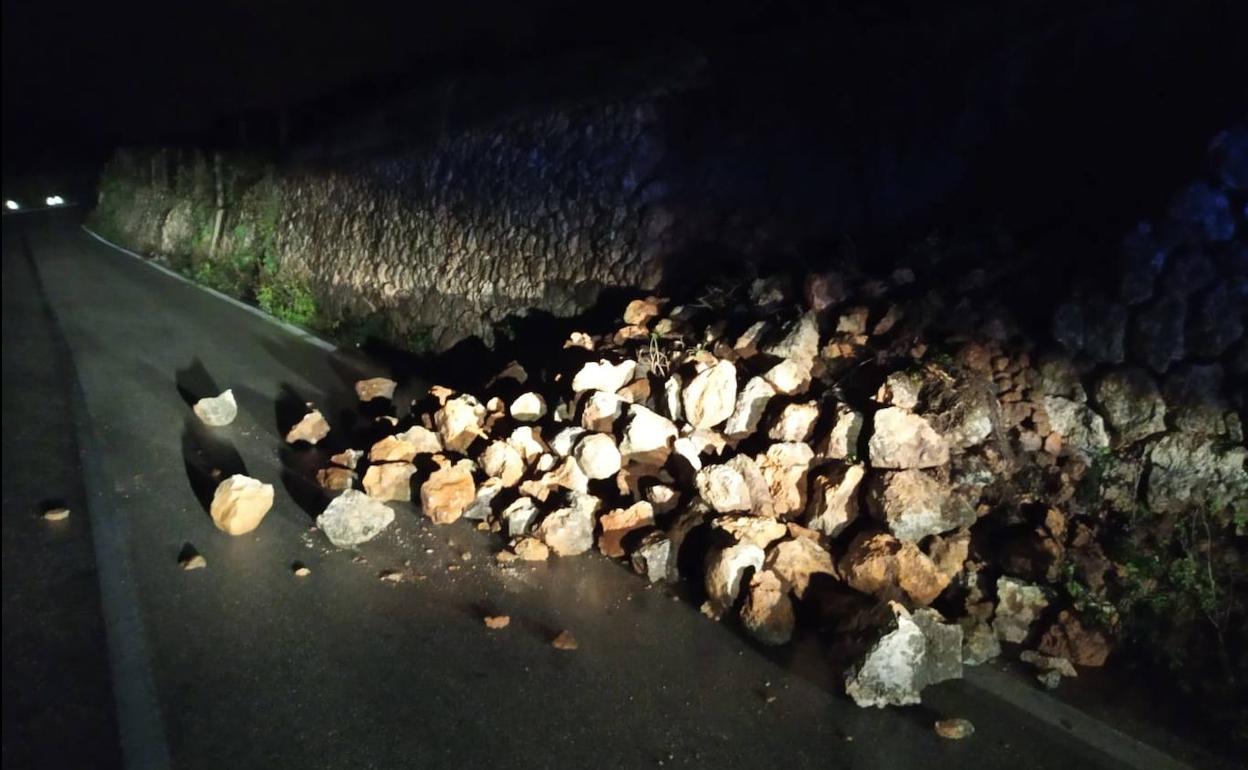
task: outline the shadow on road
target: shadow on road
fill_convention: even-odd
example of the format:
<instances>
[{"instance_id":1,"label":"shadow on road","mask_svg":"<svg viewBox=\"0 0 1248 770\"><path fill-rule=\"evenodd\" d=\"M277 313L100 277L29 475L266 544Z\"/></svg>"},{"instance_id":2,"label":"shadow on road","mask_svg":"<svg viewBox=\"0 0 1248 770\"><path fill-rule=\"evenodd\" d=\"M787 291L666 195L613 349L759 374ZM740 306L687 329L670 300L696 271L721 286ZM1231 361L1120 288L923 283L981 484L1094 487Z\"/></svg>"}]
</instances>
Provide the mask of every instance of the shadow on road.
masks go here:
<instances>
[{"instance_id":1,"label":"shadow on road","mask_svg":"<svg viewBox=\"0 0 1248 770\"><path fill-rule=\"evenodd\" d=\"M188 416L184 421L182 437L182 454L188 482L204 510L208 511L217 485L223 480L234 474L247 474L247 470L241 457L231 442L213 434L212 429L205 426L194 416Z\"/></svg>"},{"instance_id":2,"label":"shadow on road","mask_svg":"<svg viewBox=\"0 0 1248 770\"><path fill-rule=\"evenodd\" d=\"M221 392L212 377L208 372L199 358L195 358L190 365L176 372L175 379L179 393L188 406L192 406L202 398L219 396Z\"/></svg>"}]
</instances>

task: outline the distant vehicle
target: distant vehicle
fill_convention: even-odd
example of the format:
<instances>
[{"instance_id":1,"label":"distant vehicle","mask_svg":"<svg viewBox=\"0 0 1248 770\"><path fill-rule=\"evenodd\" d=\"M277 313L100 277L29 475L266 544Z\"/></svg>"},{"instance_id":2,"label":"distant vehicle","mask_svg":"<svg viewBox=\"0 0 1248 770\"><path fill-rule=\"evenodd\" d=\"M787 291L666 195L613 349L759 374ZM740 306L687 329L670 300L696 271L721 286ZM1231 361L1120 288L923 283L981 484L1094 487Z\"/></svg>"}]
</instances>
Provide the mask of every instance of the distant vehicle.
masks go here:
<instances>
[{"instance_id":1,"label":"distant vehicle","mask_svg":"<svg viewBox=\"0 0 1248 770\"><path fill-rule=\"evenodd\" d=\"M14 211L20 209L20 205L17 201L9 199L5 201L5 207L7 210Z\"/></svg>"},{"instance_id":2,"label":"distant vehicle","mask_svg":"<svg viewBox=\"0 0 1248 770\"><path fill-rule=\"evenodd\" d=\"M57 195L51 195L53 196L48 196L45 200L46 205L50 207L56 206L63 205L65 201L61 196Z\"/></svg>"}]
</instances>

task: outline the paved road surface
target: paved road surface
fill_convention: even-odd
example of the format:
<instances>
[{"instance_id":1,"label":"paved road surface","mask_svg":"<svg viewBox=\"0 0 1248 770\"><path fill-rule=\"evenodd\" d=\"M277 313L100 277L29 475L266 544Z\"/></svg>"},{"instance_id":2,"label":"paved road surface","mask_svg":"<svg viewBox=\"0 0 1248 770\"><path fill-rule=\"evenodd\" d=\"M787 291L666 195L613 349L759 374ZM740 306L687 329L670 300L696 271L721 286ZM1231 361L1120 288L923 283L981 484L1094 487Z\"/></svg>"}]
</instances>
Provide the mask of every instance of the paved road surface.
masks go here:
<instances>
[{"instance_id":1,"label":"paved road surface","mask_svg":"<svg viewBox=\"0 0 1248 770\"><path fill-rule=\"evenodd\" d=\"M516 571L493 567L490 538L463 524L434 528L404 508L395 527L356 555L333 549L308 529L315 500L298 471L317 461L283 448L277 414L289 400L312 399L335 415L351 405L350 382L380 370L317 347L250 313L90 239L72 211L5 218L4 563L5 763L20 767L18 738L55 738L61 757L43 767L108 767L116 762L117 744L110 741L114 713L128 766L148 768L652 768L1084 768L1168 765L1164 757L1098 728L1003 674L932 687L923 708L861 711L840 695L809 645L770 658L734 633L605 559L589 556ZM213 467L241 470L278 486L276 506L256 532L232 539L215 530L201 502ZM232 386L241 410L233 425L210 433L195 424L186 398ZM939 715L968 717L978 729L970 741L942 742L930 727ZM35 517L41 497L71 497L76 516L53 526ZM188 542L207 557L207 569L183 573L176 558ZM548 639L566 627L581 641L578 652L554 651ZM485 611L511 614L510 628L488 632L480 619ZM70 716L85 727L36 720L40 708ZM400 569L412 579L396 585L377 580L382 569ZM312 568L307 579L291 575L296 561Z\"/></svg>"}]
</instances>

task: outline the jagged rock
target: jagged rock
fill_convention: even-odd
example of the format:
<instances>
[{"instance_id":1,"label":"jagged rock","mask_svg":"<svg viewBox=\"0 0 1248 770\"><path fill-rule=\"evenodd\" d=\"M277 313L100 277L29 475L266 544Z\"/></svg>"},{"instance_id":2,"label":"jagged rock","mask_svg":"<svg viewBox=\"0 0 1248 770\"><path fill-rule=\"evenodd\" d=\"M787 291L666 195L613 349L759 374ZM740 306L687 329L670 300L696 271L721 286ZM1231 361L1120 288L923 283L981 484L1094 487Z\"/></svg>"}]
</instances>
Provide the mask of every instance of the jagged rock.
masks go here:
<instances>
[{"instance_id":1,"label":"jagged rock","mask_svg":"<svg viewBox=\"0 0 1248 770\"><path fill-rule=\"evenodd\" d=\"M595 351L595 344L592 337L584 332L575 331L570 334L569 338L563 345L564 348L581 348L590 351Z\"/></svg>"},{"instance_id":2,"label":"jagged rock","mask_svg":"<svg viewBox=\"0 0 1248 770\"><path fill-rule=\"evenodd\" d=\"M769 570L762 570L752 577L746 599L741 611L741 620L747 631L757 640L767 645L781 645L790 641L795 624L795 615L792 602L779 577Z\"/></svg>"},{"instance_id":3,"label":"jagged rock","mask_svg":"<svg viewBox=\"0 0 1248 770\"><path fill-rule=\"evenodd\" d=\"M520 491L543 501L557 488L561 488L575 492L587 493L589 480L573 457L567 457L539 479L522 482L520 486Z\"/></svg>"},{"instance_id":4,"label":"jagged rock","mask_svg":"<svg viewBox=\"0 0 1248 770\"><path fill-rule=\"evenodd\" d=\"M1065 447L1085 456L1094 455L1109 447L1110 442L1102 417L1086 405L1063 397L1045 396L1042 402L1053 431L1061 435Z\"/></svg>"},{"instance_id":5,"label":"jagged rock","mask_svg":"<svg viewBox=\"0 0 1248 770\"><path fill-rule=\"evenodd\" d=\"M1054 396L1073 401L1081 404L1086 402L1087 397L1077 370L1069 358L1059 357L1045 357L1038 366L1039 383L1041 391L1045 396Z\"/></svg>"},{"instance_id":6,"label":"jagged rock","mask_svg":"<svg viewBox=\"0 0 1248 770\"><path fill-rule=\"evenodd\" d=\"M737 393L736 368L730 361L720 361L713 366L701 372L683 388L682 397L683 413L686 419L694 428L707 429L712 428L728 419L732 415Z\"/></svg>"},{"instance_id":7,"label":"jagged rock","mask_svg":"<svg viewBox=\"0 0 1248 770\"><path fill-rule=\"evenodd\" d=\"M444 448L450 451L464 453L477 437L487 437L483 427L486 411L485 407L472 396L466 394L447 400L434 416L434 423Z\"/></svg>"},{"instance_id":8,"label":"jagged rock","mask_svg":"<svg viewBox=\"0 0 1248 770\"><path fill-rule=\"evenodd\" d=\"M876 412L873 433L868 443L870 462L874 467L904 469L937 467L949 461L949 447L944 438L939 435L923 417L909 413L897 407L888 407Z\"/></svg>"},{"instance_id":9,"label":"jagged rock","mask_svg":"<svg viewBox=\"0 0 1248 770\"><path fill-rule=\"evenodd\" d=\"M210 515L217 528L231 535L241 535L252 531L259 525L272 506L274 498L274 486L241 474L235 474L224 480L217 486L210 507Z\"/></svg>"},{"instance_id":10,"label":"jagged rock","mask_svg":"<svg viewBox=\"0 0 1248 770\"><path fill-rule=\"evenodd\" d=\"M643 325L656 316L661 312L661 301L655 297L649 297L642 299L635 299L628 303L621 319L627 324L634 325Z\"/></svg>"},{"instance_id":11,"label":"jagged rock","mask_svg":"<svg viewBox=\"0 0 1248 770\"><path fill-rule=\"evenodd\" d=\"M711 430L693 430L688 433L686 437L699 455L708 454L722 455L727 445L727 441L723 435Z\"/></svg>"},{"instance_id":12,"label":"jagged rock","mask_svg":"<svg viewBox=\"0 0 1248 770\"><path fill-rule=\"evenodd\" d=\"M527 496L520 496L503 510L500 517L507 527L507 537L514 538L527 534L532 524L541 513L534 500Z\"/></svg>"},{"instance_id":13,"label":"jagged rock","mask_svg":"<svg viewBox=\"0 0 1248 770\"><path fill-rule=\"evenodd\" d=\"M808 360L785 359L765 372L762 377L778 393L791 396L803 393L810 387L812 362Z\"/></svg>"},{"instance_id":14,"label":"jagged rock","mask_svg":"<svg viewBox=\"0 0 1248 770\"><path fill-rule=\"evenodd\" d=\"M631 382L619 390L616 395L626 403L637 403L653 408L654 404L651 381L648 376L644 376Z\"/></svg>"},{"instance_id":15,"label":"jagged rock","mask_svg":"<svg viewBox=\"0 0 1248 770\"><path fill-rule=\"evenodd\" d=\"M785 406L775 423L769 431L768 436L775 440L783 442L805 442L810 436L815 423L819 417L819 411L817 402L812 401L803 403L794 403Z\"/></svg>"},{"instance_id":16,"label":"jagged rock","mask_svg":"<svg viewBox=\"0 0 1248 770\"><path fill-rule=\"evenodd\" d=\"M302 440L314 445L330 433L330 427L319 410L313 409L289 430L285 438L286 442L292 444Z\"/></svg>"},{"instance_id":17,"label":"jagged rock","mask_svg":"<svg viewBox=\"0 0 1248 770\"><path fill-rule=\"evenodd\" d=\"M600 517L601 534L598 539L598 548L604 555L615 558L626 556L621 540L634 531L654 524L654 510L650 503L642 501L622 509L614 509Z\"/></svg>"},{"instance_id":18,"label":"jagged rock","mask_svg":"<svg viewBox=\"0 0 1248 770\"><path fill-rule=\"evenodd\" d=\"M731 515L716 518L712 523L712 528L725 532L737 543L747 543L763 548L785 536L788 530L784 523L771 518L748 515Z\"/></svg>"},{"instance_id":19,"label":"jagged rock","mask_svg":"<svg viewBox=\"0 0 1248 770\"><path fill-rule=\"evenodd\" d=\"M858 452L859 438L865 423L862 413L843 405L837 408L836 422L830 432L826 442L819 453L821 457L828 459L856 461Z\"/></svg>"},{"instance_id":20,"label":"jagged rock","mask_svg":"<svg viewBox=\"0 0 1248 770\"><path fill-rule=\"evenodd\" d=\"M938 614L931 610L918 610L913 617L901 604L889 603L892 619L880 624L876 640L861 659L848 670L845 676L847 694L861 707L916 704L921 701L921 691L927 686L961 675L960 653L962 632L958 627L940 623Z\"/></svg>"},{"instance_id":21,"label":"jagged rock","mask_svg":"<svg viewBox=\"0 0 1248 770\"><path fill-rule=\"evenodd\" d=\"M962 661L964 665L979 665L999 657L1001 653L1000 642L989 624L977 618L962 618L963 636Z\"/></svg>"},{"instance_id":22,"label":"jagged rock","mask_svg":"<svg viewBox=\"0 0 1248 770\"><path fill-rule=\"evenodd\" d=\"M675 574L675 563L671 539L664 533L657 530L645 536L631 556L631 563L635 572L646 577L650 583L672 580Z\"/></svg>"},{"instance_id":23,"label":"jagged rock","mask_svg":"<svg viewBox=\"0 0 1248 770\"><path fill-rule=\"evenodd\" d=\"M1125 306L1100 296L1091 296L1068 302L1058 307L1054 315L1053 332L1055 338L1071 353L1084 353L1094 361L1101 363L1121 363L1125 360L1124 343L1128 314Z\"/></svg>"},{"instance_id":24,"label":"jagged rock","mask_svg":"<svg viewBox=\"0 0 1248 770\"><path fill-rule=\"evenodd\" d=\"M1132 325L1131 348L1133 356L1158 373L1165 373L1172 363L1181 361L1185 356L1184 333L1187 315L1187 304L1184 299L1173 297L1164 297L1141 308L1136 314Z\"/></svg>"},{"instance_id":25,"label":"jagged rock","mask_svg":"<svg viewBox=\"0 0 1248 770\"><path fill-rule=\"evenodd\" d=\"M835 273L817 273L806 276L803 286L803 295L808 307L812 312L820 313L844 301L848 295L844 280L841 276Z\"/></svg>"},{"instance_id":26,"label":"jagged rock","mask_svg":"<svg viewBox=\"0 0 1248 770\"><path fill-rule=\"evenodd\" d=\"M697 473L696 483L700 496L718 512L723 513L750 511L752 504L750 490L743 475L735 468L726 464L705 466Z\"/></svg>"},{"instance_id":27,"label":"jagged rock","mask_svg":"<svg viewBox=\"0 0 1248 770\"><path fill-rule=\"evenodd\" d=\"M395 513L390 507L357 490L348 489L333 499L316 520L316 525L334 545L340 548L350 548L372 540L394 521Z\"/></svg>"},{"instance_id":28,"label":"jagged rock","mask_svg":"<svg viewBox=\"0 0 1248 770\"><path fill-rule=\"evenodd\" d=\"M1050 657L1066 659L1078 666L1098 667L1104 664L1111 650L1111 644L1105 633L1083 623L1075 613L1063 609L1042 636L1038 645L1038 651Z\"/></svg>"},{"instance_id":29,"label":"jagged rock","mask_svg":"<svg viewBox=\"0 0 1248 770\"><path fill-rule=\"evenodd\" d=\"M741 437L752 435L756 430L759 422L769 402L776 394L776 389L761 377L752 377L738 393L733 411L723 428L723 432L730 437Z\"/></svg>"},{"instance_id":30,"label":"jagged rock","mask_svg":"<svg viewBox=\"0 0 1248 770\"><path fill-rule=\"evenodd\" d=\"M415 466L408 462L372 464L366 472L362 482L364 488L369 496L381 501L409 501L411 497L411 485L410 478L415 472Z\"/></svg>"},{"instance_id":31,"label":"jagged rock","mask_svg":"<svg viewBox=\"0 0 1248 770\"><path fill-rule=\"evenodd\" d=\"M581 438L576 445L574 452L575 459L586 476L593 481L609 478L616 474L621 468L621 455L613 437L605 433L591 433Z\"/></svg>"},{"instance_id":32,"label":"jagged rock","mask_svg":"<svg viewBox=\"0 0 1248 770\"><path fill-rule=\"evenodd\" d=\"M1181 431L1212 436L1227 435L1232 441L1243 442L1242 432L1238 428L1238 419L1223 396L1224 371L1220 364L1187 365L1172 371L1167 375L1163 389L1165 401L1168 406L1167 416L1173 420L1174 427Z\"/></svg>"},{"instance_id":33,"label":"jagged rock","mask_svg":"<svg viewBox=\"0 0 1248 770\"><path fill-rule=\"evenodd\" d=\"M549 558L550 552L550 548L543 542L535 537L522 537L517 541L513 547L515 555L520 559L526 561L545 561Z\"/></svg>"},{"instance_id":34,"label":"jagged rock","mask_svg":"<svg viewBox=\"0 0 1248 770\"><path fill-rule=\"evenodd\" d=\"M358 398L363 404L375 399L381 399L392 400L397 384L394 380L382 377L377 377L357 381L354 386Z\"/></svg>"},{"instance_id":35,"label":"jagged rock","mask_svg":"<svg viewBox=\"0 0 1248 770\"><path fill-rule=\"evenodd\" d=\"M526 392L515 399L510 406L509 413L515 420L526 423L537 421L547 414L547 406L544 399L540 394L533 392Z\"/></svg>"},{"instance_id":36,"label":"jagged rock","mask_svg":"<svg viewBox=\"0 0 1248 770\"><path fill-rule=\"evenodd\" d=\"M742 360L746 360L758 354L760 342L767 332L769 325L766 321L757 321L744 331L733 344L732 349L735 355Z\"/></svg>"},{"instance_id":37,"label":"jagged rock","mask_svg":"<svg viewBox=\"0 0 1248 770\"><path fill-rule=\"evenodd\" d=\"M347 468L335 467L330 466L317 471L317 483L324 489L331 491L347 490L352 488L357 477L355 473Z\"/></svg>"},{"instance_id":38,"label":"jagged rock","mask_svg":"<svg viewBox=\"0 0 1248 770\"><path fill-rule=\"evenodd\" d=\"M680 503L681 493L671 486L666 484L655 484L648 487L644 493L646 500L653 505L656 514L664 514L674 509Z\"/></svg>"},{"instance_id":39,"label":"jagged rock","mask_svg":"<svg viewBox=\"0 0 1248 770\"><path fill-rule=\"evenodd\" d=\"M570 556L586 552L592 547L596 513L601 503L596 497L586 494L571 493L570 505L556 510L543 519L537 530L538 535L558 556Z\"/></svg>"},{"instance_id":40,"label":"jagged rock","mask_svg":"<svg viewBox=\"0 0 1248 770\"><path fill-rule=\"evenodd\" d=\"M532 426L522 426L516 428L507 439L507 443L518 451L526 464L532 463L548 450L541 439L539 430Z\"/></svg>"},{"instance_id":41,"label":"jagged rock","mask_svg":"<svg viewBox=\"0 0 1248 770\"><path fill-rule=\"evenodd\" d=\"M839 333L857 336L865 335L867 331L870 312L868 307L856 306L841 315L838 319L836 330Z\"/></svg>"},{"instance_id":42,"label":"jagged rock","mask_svg":"<svg viewBox=\"0 0 1248 770\"><path fill-rule=\"evenodd\" d=\"M589 390L597 390L614 393L634 379L636 367L636 362L632 360L626 360L614 365L605 359L597 362L586 363L573 378L572 387L573 392L578 393Z\"/></svg>"},{"instance_id":43,"label":"jagged rock","mask_svg":"<svg viewBox=\"0 0 1248 770\"><path fill-rule=\"evenodd\" d=\"M193 406L193 411L204 424L211 427L220 427L231 424L236 417L238 409L232 389L227 389L218 396L199 399Z\"/></svg>"},{"instance_id":44,"label":"jagged rock","mask_svg":"<svg viewBox=\"0 0 1248 770\"><path fill-rule=\"evenodd\" d=\"M1117 447L1127 446L1147 437L1166 430L1165 416L1166 406L1154 380L1146 371L1136 366L1109 371L1097 382L1094 393L1096 401L1115 435Z\"/></svg>"},{"instance_id":45,"label":"jagged rock","mask_svg":"<svg viewBox=\"0 0 1248 770\"><path fill-rule=\"evenodd\" d=\"M934 536L926 545L927 553L939 572L951 581L961 573L969 553L970 543L971 538L969 529L962 529L957 532L943 536Z\"/></svg>"},{"instance_id":46,"label":"jagged rock","mask_svg":"<svg viewBox=\"0 0 1248 770\"><path fill-rule=\"evenodd\" d=\"M858 516L858 505L857 490L865 475L864 465L850 465L824 470L814 478L806 525L810 528L831 537L839 535Z\"/></svg>"},{"instance_id":47,"label":"jagged rock","mask_svg":"<svg viewBox=\"0 0 1248 770\"><path fill-rule=\"evenodd\" d=\"M1047 596L1041 588L1007 576L1003 576L997 580L997 591L998 601L992 626L997 637L1004 641L1018 643L1025 641L1030 632L1031 625L1048 604Z\"/></svg>"},{"instance_id":48,"label":"jagged rock","mask_svg":"<svg viewBox=\"0 0 1248 770\"><path fill-rule=\"evenodd\" d=\"M476 487L472 474L473 464L467 460L462 460L454 465L448 465L432 472L427 480L420 486L420 495L423 514L437 524L449 524L459 519L467 508L473 504L476 498Z\"/></svg>"},{"instance_id":49,"label":"jagged rock","mask_svg":"<svg viewBox=\"0 0 1248 770\"><path fill-rule=\"evenodd\" d=\"M1055 688L1063 677L1075 678L1079 676L1070 661L1064 658L1044 655L1032 650L1026 650L1019 654L1020 661L1030 664L1041 672L1037 677L1049 689Z\"/></svg>"},{"instance_id":50,"label":"jagged rock","mask_svg":"<svg viewBox=\"0 0 1248 770\"><path fill-rule=\"evenodd\" d=\"M909 371L899 371L889 375L881 386L875 397L876 402L888 406L893 406L908 411L912 411L918 406L924 383L924 378L920 373Z\"/></svg>"},{"instance_id":51,"label":"jagged rock","mask_svg":"<svg viewBox=\"0 0 1248 770\"><path fill-rule=\"evenodd\" d=\"M363 450L347 449L330 457L330 462L341 467L353 470L356 469L358 462L364 455Z\"/></svg>"},{"instance_id":52,"label":"jagged rock","mask_svg":"<svg viewBox=\"0 0 1248 770\"><path fill-rule=\"evenodd\" d=\"M814 312L808 312L802 316L789 328L781 339L764 348L764 352L772 356L804 362L812 362L818 353L819 345L819 332L817 316Z\"/></svg>"},{"instance_id":53,"label":"jagged rock","mask_svg":"<svg viewBox=\"0 0 1248 770\"><path fill-rule=\"evenodd\" d=\"M917 543L926 537L973 524L976 520L974 509L946 485L924 472L912 469L875 476L872 480L869 500L873 514L886 523L893 535L903 542Z\"/></svg>"},{"instance_id":54,"label":"jagged rock","mask_svg":"<svg viewBox=\"0 0 1248 770\"><path fill-rule=\"evenodd\" d=\"M477 487L472 504L465 509L462 516L467 519L477 521L489 521L493 514L493 501L505 488L501 480L497 478L489 478Z\"/></svg>"},{"instance_id":55,"label":"jagged rock","mask_svg":"<svg viewBox=\"0 0 1248 770\"><path fill-rule=\"evenodd\" d=\"M850 586L885 601L907 601L924 606L933 602L949 584L951 578L941 572L935 563L914 544L904 543L886 533L862 533L853 540L839 563L839 572Z\"/></svg>"},{"instance_id":56,"label":"jagged rock","mask_svg":"<svg viewBox=\"0 0 1248 770\"><path fill-rule=\"evenodd\" d=\"M731 608L735 603L740 592L742 580L747 570L752 569L758 572L763 566L765 554L762 548L748 543L712 549L707 557L704 578L706 590L713 610L719 615Z\"/></svg>"},{"instance_id":57,"label":"jagged rock","mask_svg":"<svg viewBox=\"0 0 1248 770\"><path fill-rule=\"evenodd\" d=\"M786 517L803 512L807 504L807 473L814 456L813 451L804 443L791 442L774 444L756 458L756 464L767 486L775 516Z\"/></svg>"},{"instance_id":58,"label":"jagged rock","mask_svg":"<svg viewBox=\"0 0 1248 770\"><path fill-rule=\"evenodd\" d=\"M791 589L798 598L803 598L813 575L818 574L825 574L832 578L837 578L837 572L830 554L816 542L804 537L778 543L769 550L765 562L766 568L772 571L783 580L787 588Z\"/></svg>"},{"instance_id":59,"label":"jagged rock","mask_svg":"<svg viewBox=\"0 0 1248 770\"><path fill-rule=\"evenodd\" d=\"M562 458L570 456L577 443L587 432L586 430L578 427L573 426L564 429L557 433L550 441L550 448L558 457Z\"/></svg>"},{"instance_id":60,"label":"jagged rock","mask_svg":"<svg viewBox=\"0 0 1248 770\"><path fill-rule=\"evenodd\" d=\"M1248 452L1244 446L1227 446L1218 439L1183 433L1165 435L1153 445L1148 455L1147 500L1149 508L1155 513L1178 513L1203 504L1235 507L1248 505L1248 472L1245 468Z\"/></svg>"},{"instance_id":61,"label":"jagged rock","mask_svg":"<svg viewBox=\"0 0 1248 770\"><path fill-rule=\"evenodd\" d=\"M375 443L369 450L369 460L374 463L387 462L411 462L417 456L416 446L408 440L404 434L399 434L386 437Z\"/></svg>"},{"instance_id":62,"label":"jagged rock","mask_svg":"<svg viewBox=\"0 0 1248 770\"><path fill-rule=\"evenodd\" d=\"M629 407L624 436L619 448L625 461L645 465L659 466L665 463L671 451L671 444L679 435L677 427L669 420L642 406L634 404Z\"/></svg>"},{"instance_id":63,"label":"jagged rock","mask_svg":"<svg viewBox=\"0 0 1248 770\"><path fill-rule=\"evenodd\" d=\"M612 430L615 423L623 413L625 400L615 394L602 391L593 391L586 400L581 419L581 425L586 431L608 432Z\"/></svg>"},{"instance_id":64,"label":"jagged rock","mask_svg":"<svg viewBox=\"0 0 1248 770\"><path fill-rule=\"evenodd\" d=\"M481 469L489 477L497 478L503 486L508 488L513 487L521 481L525 471L525 464L524 459L519 450L509 442L496 440L492 442L484 449L479 458Z\"/></svg>"},{"instance_id":65,"label":"jagged rock","mask_svg":"<svg viewBox=\"0 0 1248 770\"><path fill-rule=\"evenodd\" d=\"M436 454L443 451L441 439L435 432L423 426L414 426L396 435L412 445L416 455L427 454Z\"/></svg>"}]
</instances>

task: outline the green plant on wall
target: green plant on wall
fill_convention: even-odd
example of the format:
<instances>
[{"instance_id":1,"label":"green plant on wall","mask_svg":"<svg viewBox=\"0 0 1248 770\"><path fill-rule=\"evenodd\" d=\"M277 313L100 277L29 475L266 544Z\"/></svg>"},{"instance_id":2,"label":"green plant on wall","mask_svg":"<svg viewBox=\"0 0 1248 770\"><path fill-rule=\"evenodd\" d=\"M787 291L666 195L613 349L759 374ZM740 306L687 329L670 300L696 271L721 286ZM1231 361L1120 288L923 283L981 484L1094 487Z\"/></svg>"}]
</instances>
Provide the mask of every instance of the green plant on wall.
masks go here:
<instances>
[{"instance_id":1,"label":"green plant on wall","mask_svg":"<svg viewBox=\"0 0 1248 770\"><path fill-rule=\"evenodd\" d=\"M263 277L256 291L256 300L261 309L286 322L307 327L317 327L319 318L316 299L311 290L299 281L287 276L273 274Z\"/></svg>"}]
</instances>

